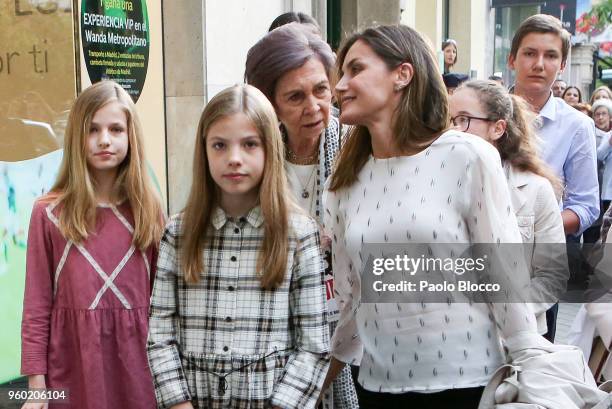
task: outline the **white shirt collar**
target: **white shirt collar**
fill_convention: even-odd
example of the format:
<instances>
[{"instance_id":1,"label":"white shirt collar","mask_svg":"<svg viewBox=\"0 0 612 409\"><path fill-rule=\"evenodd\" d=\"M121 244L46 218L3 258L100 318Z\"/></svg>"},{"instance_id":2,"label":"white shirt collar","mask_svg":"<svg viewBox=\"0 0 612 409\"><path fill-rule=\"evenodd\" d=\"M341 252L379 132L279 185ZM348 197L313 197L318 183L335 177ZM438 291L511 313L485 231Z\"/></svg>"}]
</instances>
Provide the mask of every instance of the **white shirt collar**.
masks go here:
<instances>
[{"instance_id":1,"label":"white shirt collar","mask_svg":"<svg viewBox=\"0 0 612 409\"><path fill-rule=\"evenodd\" d=\"M556 119L557 107L556 103L556 99L551 92L547 101L544 105L540 111L538 115L541 117L546 118L553 121Z\"/></svg>"}]
</instances>

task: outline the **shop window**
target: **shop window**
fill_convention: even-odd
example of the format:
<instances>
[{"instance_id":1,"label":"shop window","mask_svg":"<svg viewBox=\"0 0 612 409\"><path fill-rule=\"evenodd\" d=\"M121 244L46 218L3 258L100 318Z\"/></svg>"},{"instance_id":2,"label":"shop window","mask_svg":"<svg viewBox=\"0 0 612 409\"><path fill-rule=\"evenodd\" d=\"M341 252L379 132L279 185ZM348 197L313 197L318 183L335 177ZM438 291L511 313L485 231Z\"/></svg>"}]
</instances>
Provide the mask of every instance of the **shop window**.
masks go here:
<instances>
[{"instance_id":1,"label":"shop window","mask_svg":"<svg viewBox=\"0 0 612 409\"><path fill-rule=\"evenodd\" d=\"M509 70L507 66L508 55L509 55L513 36L519 26L529 16L540 13L540 5L526 5L522 6L500 7L495 9L495 28L494 61L494 72L501 72L505 83L509 86L514 83L514 71Z\"/></svg>"},{"instance_id":2,"label":"shop window","mask_svg":"<svg viewBox=\"0 0 612 409\"><path fill-rule=\"evenodd\" d=\"M54 180L60 164L65 130L69 109L76 96L76 78L73 16L71 0L0 0L0 255L0 325L0 351L0 384L19 377L20 355L20 332L24 283L27 235L30 214L35 198L48 191Z\"/></svg>"}]
</instances>

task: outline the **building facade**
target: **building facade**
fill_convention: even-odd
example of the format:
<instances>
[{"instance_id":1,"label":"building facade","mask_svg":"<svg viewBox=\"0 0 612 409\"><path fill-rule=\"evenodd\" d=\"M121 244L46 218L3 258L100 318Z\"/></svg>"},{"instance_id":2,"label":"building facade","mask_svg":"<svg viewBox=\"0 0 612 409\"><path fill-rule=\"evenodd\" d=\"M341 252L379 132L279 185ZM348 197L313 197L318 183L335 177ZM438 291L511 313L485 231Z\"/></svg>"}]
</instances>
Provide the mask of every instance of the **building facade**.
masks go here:
<instances>
[{"instance_id":1,"label":"building facade","mask_svg":"<svg viewBox=\"0 0 612 409\"><path fill-rule=\"evenodd\" d=\"M205 103L221 89L242 82L247 51L264 34L275 17L287 11L300 11L312 15L321 27L322 33L335 49L349 33L377 24L408 24L428 37L442 64L441 42L450 37L458 42L458 60L454 70L481 79L500 72L508 85L513 81L512 72L505 67L513 33L525 17L540 12L559 13L569 30L573 30L572 22L584 1L578 0L572 15L568 2L472 0L295 0L0 0L0 117L0 307L5 313L0 318L0 325L4 330L0 335L0 383L18 377L21 310L25 265L26 232L33 200L51 187L59 165L68 110L79 92L90 84L104 78L112 78L122 83L137 100L136 105L143 122L150 168L170 214L180 211L185 203L191 181L191 166L196 128ZM593 46L578 43L573 48L568 67L563 75L569 83L578 84L586 95L592 84Z\"/></svg>"}]
</instances>

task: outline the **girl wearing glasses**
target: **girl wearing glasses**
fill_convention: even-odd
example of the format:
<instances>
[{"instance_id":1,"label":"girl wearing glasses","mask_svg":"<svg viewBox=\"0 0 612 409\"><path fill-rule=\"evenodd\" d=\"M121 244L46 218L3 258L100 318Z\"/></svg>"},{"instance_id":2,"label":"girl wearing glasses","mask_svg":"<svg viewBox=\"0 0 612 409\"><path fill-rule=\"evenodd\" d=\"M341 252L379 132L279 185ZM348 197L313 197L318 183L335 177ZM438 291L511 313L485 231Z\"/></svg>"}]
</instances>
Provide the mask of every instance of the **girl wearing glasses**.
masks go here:
<instances>
[{"instance_id":1,"label":"girl wearing glasses","mask_svg":"<svg viewBox=\"0 0 612 409\"><path fill-rule=\"evenodd\" d=\"M560 192L560 184L554 174L536 154L536 136L531 126L533 115L522 98L509 94L506 89L490 81L474 80L462 84L450 98L451 121L457 130L478 136L493 145L499 152L507 179L509 191L523 241L531 244L526 256L530 262L530 269L532 280L532 299L549 301L556 298L567 280L565 263L560 263L561 257L552 257L551 254L563 251L564 247L555 243L565 243L564 230L557 200L554 191ZM554 302L534 304L539 333L543 334L547 332L545 312Z\"/></svg>"},{"instance_id":2,"label":"girl wearing glasses","mask_svg":"<svg viewBox=\"0 0 612 409\"><path fill-rule=\"evenodd\" d=\"M452 300L436 303L408 301L400 295L399 302L375 303L362 298L361 289L368 287L366 261L362 256L362 244L387 242L402 245L409 252L421 243L449 243L455 247L477 243L521 243L521 237L511 203L498 153L486 142L449 129L448 96L438 69L434 52L423 37L412 28L400 25L370 28L349 38L338 54L339 79L336 89L341 106L340 122L354 126L349 132L324 197L325 225L332 237L332 258L340 317L332 342L332 361L326 382L332 381L345 363L360 365L357 389L361 408L411 407L425 408L434 407L476 408L484 386L503 360L499 341L520 334L537 336L535 316L525 303L498 304L470 303L459 294ZM515 280L529 282L528 271L503 271ZM433 257L440 257L443 250L432 244Z\"/></svg>"}]
</instances>

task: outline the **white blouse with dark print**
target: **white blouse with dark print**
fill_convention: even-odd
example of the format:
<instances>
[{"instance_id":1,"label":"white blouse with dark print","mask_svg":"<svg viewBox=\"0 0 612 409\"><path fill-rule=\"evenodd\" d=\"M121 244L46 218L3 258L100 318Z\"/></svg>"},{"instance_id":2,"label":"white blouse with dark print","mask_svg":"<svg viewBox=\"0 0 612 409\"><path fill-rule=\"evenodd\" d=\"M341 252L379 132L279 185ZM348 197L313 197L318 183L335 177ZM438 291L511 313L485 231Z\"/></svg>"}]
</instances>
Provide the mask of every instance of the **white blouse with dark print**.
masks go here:
<instances>
[{"instance_id":1,"label":"white blouse with dark print","mask_svg":"<svg viewBox=\"0 0 612 409\"><path fill-rule=\"evenodd\" d=\"M340 319L332 341L332 354L341 361L361 365L359 379L361 385L368 390L395 393L411 391L427 392L484 385L503 360L500 341L522 331L536 332L535 318L530 308L524 303L489 304L483 303L361 303L362 243L522 243L497 150L483 140L455 131L447 131L426 149L416 155L381 159L370 158L358 174L358 181L350 187L333 192L325 190L325 229L333 235L332 247L336 297L339 303ZM528 270L515 266L505 273L513 280L529 282Z\"/></svg>"}]
</instances>

